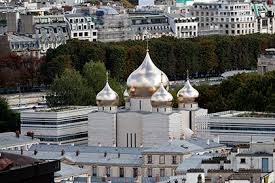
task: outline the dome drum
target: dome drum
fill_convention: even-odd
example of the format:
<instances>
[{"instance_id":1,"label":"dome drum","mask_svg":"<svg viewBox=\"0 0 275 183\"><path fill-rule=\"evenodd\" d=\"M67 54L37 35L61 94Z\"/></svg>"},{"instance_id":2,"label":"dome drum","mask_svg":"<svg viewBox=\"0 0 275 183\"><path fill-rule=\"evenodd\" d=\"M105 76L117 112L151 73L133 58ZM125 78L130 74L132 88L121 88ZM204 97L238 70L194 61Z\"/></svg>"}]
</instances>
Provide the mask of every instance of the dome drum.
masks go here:
<instances>
[{"instance_id":1,"label":"dome drum","mask_svg":"<svg viewBox=\"0 0 275 183\"><path fill-rule=\"evenodd\" d=\"M124 100L126 102L130 102L130 97L128 92L126 88L123 94Z\"/></svg>"},{"instance_id":2,"label":"dome drum","mask_svg":"<svg viewBox=\"0 0 275 183\"><path fill-rule=\"evenodd\" d=\"M118 104L118 97L114 100L101 100L97 99L96 104L97 102L97 105L101 107L104 106L117 106Z\"/></svg>"},{"instance_id":3,"label":"dome drum","mask_svg":"<svg viewBox=\"0 0 275 183\"><path fill-rule=\"evenodd\" d=\"M167 107L170 106L171 108L172 104L172 101L151 101L151 103L152 107L157 108Z\"/></svg>"}]
</instances>

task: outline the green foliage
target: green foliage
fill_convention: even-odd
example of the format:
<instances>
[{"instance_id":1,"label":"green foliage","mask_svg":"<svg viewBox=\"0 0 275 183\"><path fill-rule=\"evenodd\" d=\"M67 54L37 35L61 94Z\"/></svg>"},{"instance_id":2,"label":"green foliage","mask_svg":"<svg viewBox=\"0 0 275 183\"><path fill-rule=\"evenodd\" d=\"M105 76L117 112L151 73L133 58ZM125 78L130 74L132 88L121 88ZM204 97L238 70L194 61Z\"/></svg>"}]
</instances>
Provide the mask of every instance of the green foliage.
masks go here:
<instances>
[{"instance_id":1,"label":"green foliage","mask_svg":"<svg viewBox=\"0 0 275 183\"><path fill-rule=\"evenodd\" d=\"M83 68L82 75L77 71L73 69L67 69L62 73L60 77L56 77L50 89L47 99L51 107L57 106L80 105L96 105L95 97L98 92L102 90L106 83L106 73L107 71L103 63L97 62L92 62L92 61L85 64ZM121 86L113 79L109 79L110 86L120 95L120 104L123 104L122 90Z\"/></svg>"},{"instance_id":2,"label":"green foliage","mask_svg":"<svg viewBox=\"0 0 275 183\"><path fill-rule=\"evenodd\" d=\"M192 39L179 39L168 37L164 37L157 39L151 39L149 44L150 54L155 64L169 76L170 80L183 79L185 78L184 74L188 68L192 77L206 77L210 75L217 75L227 70L238 69L256 69L257 58L264 49L270 47L275 46L275 35L259 34L249 34L251 35L233 36L217 36L199 37ZM92 42L72 39L65 45L60 45L57 49L48 51L46 55L44 64L41 66L44 84L50 84L56 76L63 72L65 67L72 67L78 71L82 71L84 65L91 60L96 61L101 61L111 73L112 76L121 82L126 80L129 74L141 63L144 58L146 45L145 41L129 41L110 43Z\"/></svg>"},{"instance_id":3,"label":"green foliage","mask_svg":"<svg viewBox=\"0 0 275 183\"><path fill-rule=\"evenodd\" d=\"M84 80L79 72L72 69L66 69L60 77L57 76L54 81L50 89L50 92L47 99L51 107L52 106L83 105L88 105L96 103L94 101L95 95L94 91L87 87L86 81Z\"/></svg>"},{"instance_id":4,"label":"green foliage","mask_svg":"<svg viewBox=\"0 0 275 183\"><path fill-rule=\"evenodd\" d=\"M19 130L20 126L20 115L18 113L14 113L9 107L8 104L5 99L0 97L0 132L13 131Z\"/></svg>"},{"instance_id":5,"label":"green foliage","mask_svg":"<svg viewBox=\"0 0 275 183\"><path fill-rule=\"evenodd\" d=\"M260 111L275 112L275 85L274 87L275 79L275 71L262 75L254 74L242 74L235 76L223 81L220 85L212 86L204 85L197 87L200 93L199 102L198 100L200 106L209 110L209 112L214 112L228 110L239 110L256 111Z\"/></svg>"}]
</instances>

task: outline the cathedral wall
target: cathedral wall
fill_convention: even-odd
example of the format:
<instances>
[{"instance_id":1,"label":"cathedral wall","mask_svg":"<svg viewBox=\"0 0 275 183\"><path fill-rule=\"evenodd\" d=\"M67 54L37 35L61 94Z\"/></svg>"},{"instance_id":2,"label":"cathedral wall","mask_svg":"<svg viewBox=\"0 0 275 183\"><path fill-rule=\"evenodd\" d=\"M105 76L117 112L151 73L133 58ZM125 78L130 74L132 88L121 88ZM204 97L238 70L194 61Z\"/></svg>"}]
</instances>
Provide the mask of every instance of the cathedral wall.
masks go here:
<instances>
[{"instance_id":1,"label":"cathedral wall","mask_svg":"<svg viewBox=\"0 0 275 183\"><path fill-rule=\"evenodd\" d=\"M114 113L100 112L94 112L89 114L88 119L88 145L91 146L97 146L99 142L102 146L112 146L115 141L116 137L116 114Z\"/></svg>"},{"instance_id":2,"label":"cathedral wall","mask_svg":"<svg viewBox=\"0 0 275 183\"><path fill-rule=\"evenodd\" d=\"M150 147L160 145L168 142L169 138L169 132L168 134L169 124L169 116L165 114L155 113L150 113L152 114L147 114L143 115L142 121L143 125L143 143L144 147Z\"/></svg>"},{"instance_id":3,"label":"cathedral wall","mask_svg":"<svg viewBox=\"0 0 275 183\"><path fill-rule=\"evenodd\" d=\"M142 114L141 113L133 112L124 112L122 113L118 113L117 117L117 132L118 146L121 147L139 147L142 143L142 123L141 118Z\"/></svg>"},{"instance_id":4,"label":"cathedral wall","mask_svg":"<svg viewBox=\"0 0 275 183\"><path fill-rule=\"evenodd\" d=\"M169 137L179 139L183 134L182 115L183 114L177 113L171 113L169 116Z\"/></svg>"}]
</instances>

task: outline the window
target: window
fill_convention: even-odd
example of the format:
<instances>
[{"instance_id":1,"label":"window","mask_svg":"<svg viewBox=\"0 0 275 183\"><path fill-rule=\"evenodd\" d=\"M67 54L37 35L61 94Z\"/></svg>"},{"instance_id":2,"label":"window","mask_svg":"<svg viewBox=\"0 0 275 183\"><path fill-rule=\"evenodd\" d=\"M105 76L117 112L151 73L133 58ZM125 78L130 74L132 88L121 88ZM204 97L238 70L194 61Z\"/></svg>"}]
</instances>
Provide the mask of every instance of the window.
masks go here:
<instances>
[{"instance_id":1,"label":"window","mask_svg":"<svg viewBox=\"0 0 275 183\"><path fill-rule=\"evenodd\" d=\"M111 176L111 171L110 167L106 167L106 176L109 177Z\"/></svg>"},{"instance_id":2,"label":"window","mask_svg":"<svg viewBox=\"0 0 275 183\"><path fill-rule=\"evenodd\" d=\"M165 155L160 155L159 158L159 164L165 164Z\"/></svg>"},{"instance_id":3,"label":"window","mask_svg":"<svg viewBox=\"0 0 275 183\"><path fill-rule=\"evenodd\" d=\"M120 177L124 177L124 168L122 167L120 168L119 169L119 173Z\"/></svg>"},{"instance_id":4,"label":"window","mask_svg":"<svg viewBox=\"0 0 275 183\"><path fill-rule=\"evenodd\" d=\"M147 156L148 164L152 164L152 155L149 155Z\"/></svg>"},{"instance_id":5,"label":"window","mask_svg":"<svg viewBox=\"0 0 275 183\"><path fill-rule=\"evenodd\" d=\"M162 168L160 170L160 177L164 177L165 175L165 170L166 169Z\"/></svg>"},{"instance_id":6,"label":"window","mask_svg":"<svg viewBox=\"0 0 275 183\"><path fill-rule=\"evenodd\" d=\"M133 168L133 176L134 178L138 176L138 168Z\"/></svg>"},{"instance_id":7,"label":"window","mask_svg":"<svg viewBox=\"0 0 275 183\"><path fill-rule=\"evenodd\" d=\"M81 33L80 31L79 36L82 37L83 35L82 31Z\"/></svg>"},{"instance_id":8,"label":"window","mask_svg":"<svg viewBox=\"0 0 275 183\"><path fill-rule=\"evenodd\" d=\"M242 164L246 163L246 159L245 158L241 158L240 163Z\"/></svg>"},{"instance_id":9,"label":"window","mask_svg":"<svg viewBox=\"0 0 275 183\"><path fill-rule=\"evenodd\" d=\"M93 32L93 36L96 36L96 32Z\"/></svg>"},{"instance_id":10,"label":"window","mask_svg":"<svg viewBox=\"0 0 275 183\"><path fill-rule=\"evenodd\" d=\"M172 164L177 164L176 155L173 155L172 158Z\"/></svg>"},{"instance_id":11,"label":"window","mask_svg":"<svg viewBox=\"0 0 275 183\"><path fill-rule=\"evenodd\" d=\"M84 36L88 37L86 36L88 36L88 32L84 32Z\"/></svg>"},{"instance_id":12,"label":"window","mask_svg":"<svg viewBox=\"0 0 275 183\"><path fill-rule=\"evenodd\" d=\"M148 177L152 177L152 168L148 168L148 173L147 171Z\"/></svg>"},{"instance_id":13,"label":"window","mask_svg":"<svg viewBox=\"0 0 275 183\"><path fill-rule=\"evenodd\" d=\"M92 176L97 176L97 168L98 167L94 166L92 168Z\"/></svg>"}]
</instances>

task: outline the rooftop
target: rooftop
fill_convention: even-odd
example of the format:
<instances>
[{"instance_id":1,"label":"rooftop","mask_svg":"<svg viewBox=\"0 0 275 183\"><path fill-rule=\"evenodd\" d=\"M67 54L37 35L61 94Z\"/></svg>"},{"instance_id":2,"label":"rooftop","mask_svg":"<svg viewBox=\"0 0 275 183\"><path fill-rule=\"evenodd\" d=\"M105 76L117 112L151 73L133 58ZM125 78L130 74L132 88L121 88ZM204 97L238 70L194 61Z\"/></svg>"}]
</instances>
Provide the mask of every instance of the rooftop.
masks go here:
<instances>
[{"instance_id":1,"label":"rooftop","mask_svg":"<svg viewBox=\"0 0 275 183\"><path fill-rule=\"evenodd\" d=\"M172 141L160 146L149 148L144 150L143 153L182 153L182 154L186 153L203 151L207 149L222 147L224 147L224 145L210 141L209 140L209 144L206 139L196 138L190 138L192 139L180 140L172 140Z\"/></svg>"},{"instance_id":2,"label":"rooftop","mask_svg":"<svg viewBox=\"0 0 275 183\"><path fill-rule=\"evenodd\" d=\"M0 149L3 149L14 146L22 145L26 144L39 143L40 140L38 139L32 139L32 137L20 135L19 138L18 138L14 132L8 132L4 133L0 133Z\"/></svg>"},{"instance_id":3,"label":"rooftop","mask_svg":"<svg viewBox=\"0 0 275 183\"><path fill-rule=\"evenodd\" d=\"M118 154L116 153L127 154L133 154L140 155L144 148L140 148L120 147L107 147L89 146L81 146L63 145L52 145L40 144L38 145L33 145L30 149L30 151L32 151L36 149L37 151L52 152L60 152L63 150L66 152L75 152L78 150L82 153L105 153L103 152L109 153L113 153Z\"/></svg>"},{"instance_id":4,"label":"rooftop","mask_svg":"<svg viewBox=\"0 0 275 183\"><path fill-rule=\"evenodd\" d=\"M74 110L83 110L88 109L89 111L89 109L93 110L97 110L97 107L93 106L66 106L62 107L48 108L36 109L35 112L66 112ZM23 111L26 113L32 112L34 111Z\"/></svg>"},{"instance_id":5,"label":"rooftop","mask_svg":"<svg viewBox=\"0 0 275 183\"><path fill-rule=\"evenodd\" d=\"M35 42L35 39L29 37L23 36L12 35L8 35L8 40L11 42Z\"/></svg>"},{"instance_id":6,"label":"rooftop","mask_svg":"<svg viewBox=\"0 0 275 183\"><path fill-rule=\"evenodd\" d=\"M57 172L55 172L55 178L66 179L64 178L69 178L73 176L81 175L89 173L87 169L79 168L75 166L69 165L62 163L61 164L61 170Z\"/></svg>"},{"instance_id":7,"label":"rooftop","mask_svg":"<svg viewBox=\"0 0 275 183\"><path fill-rule=\"evenodd\" d=\"M228 117L245 118L275 118L275 113L266 113L260 112L244 111L237 111L232 110L228 111L224 111L215 113L211 113L206 116L211 117L220 117L224 118Z\"/></svg>"}]
</instances>

